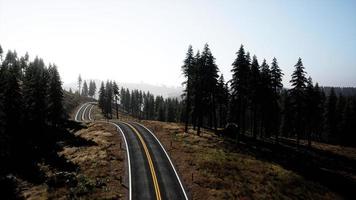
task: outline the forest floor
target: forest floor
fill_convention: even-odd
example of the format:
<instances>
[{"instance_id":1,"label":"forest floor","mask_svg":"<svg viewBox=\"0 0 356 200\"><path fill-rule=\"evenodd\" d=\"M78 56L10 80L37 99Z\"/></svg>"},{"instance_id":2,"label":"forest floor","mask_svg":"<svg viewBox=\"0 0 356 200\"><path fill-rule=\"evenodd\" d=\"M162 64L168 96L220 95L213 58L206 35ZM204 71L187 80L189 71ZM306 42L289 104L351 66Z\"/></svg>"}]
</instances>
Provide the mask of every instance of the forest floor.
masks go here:
<instances>
[{"instance_id":1,"label":"forest floor","mask_svg":"<svg viewBox=\"0 0 356 200\"><path fill-rule=\"evenodd\" d=\"M190 130L188 134L184 133L184 129L183 125L175 123L167 123L155 121L140 121L156 134L168 151L175 164L192 199L204 200L213 199L344 199L344 197L335 192L331 189L309 177L297 170L291 169L286 165L264 155L258 154L253 150L246 148L246 144L241 144L238 146L217 136L210 131L203 129L201 135L197 136L194 130ZM325 149L332 152L337 151L338 154L347 154L349 157L349 150L354 155L356 151L355 147L344 150L333 145L320 144L316 147Z\"/></svg>"},{"instance_id":2,"label":"forest floor","mask_svg":"<svg viewBox=\"0 0 356 200\"><path fill-rule=\"evenodd\" d=\"M40 164L41 172L45 174L45 181L41 184L35 184L17 178L18 189L24 198L36 200L41 199L124 199L127 193L127 189L124 183L124 168L125 151L120 148L121 138L114 126L108 126L108 124L98 122L96 123L90 123L82 129L72 133L78 137L94 143L90 145L85 145L65 146L62 151L58 152L59 156L63 156L68 162L72 163L76 166L76 170L69 171L65 170L61 170L53 166L45 164Z\"/></svg>"},{"instance_id":3,"label":"forest floor","mask_svg":"<svg viewBox=\"0 0 356 200\"><path fill-rule=\"evenodd\" d=\"M182 124L143 120L139 120L133 117L119 113L119 119L123 121L139 121L148 127L156 134L167 150L175 165L191 198L200 200L215 199L347 199L355 194L353 190L356 180L356 148L313 142L313 147L308 149L306 141L302 141L299 148L288 143L277 145L273 142L268 142L260 140L257 142L246 138L238 144L231 140L219 137L210 130L203 129L202 133L199 137L191 128L188 134L184 133L184 128ZM103 119L97 106L92 112L96 119Z\"/></svg>"},{"instance_id":4,"label":"forest floor","mask_svg":"<svg viewBox=\"0 0 356 200\"><path fill-rule=\"evenodd\" d=\"M338 146L321 143L313 143L313 149L307 149L306 142L302 140L302 148L287 147L266 142L252 142L247 139L237 144L230 140L219 137L211 131L204 129L199 137L191 128L187 135L184 131L183 124L143 120L140 122L153 131L165 147L173 161L191 200L223 199L348 199L350 183L344 180L355 181L356 148ZM125 168L125 151L121 149L121 136L117 132L114 127L102 122L87 123L80 131L73 131L73 135L95 143L90 145L82 145L66 146L58 153L77 166L77 170L69 172L59 170L44 164L40 168L46 175L46 183L34 184L18 179L19 189L26 199L125 199L127 195ZM92 117L96 120L104 119L98 108L94 107ZM139 121L132 117L119 113L119 119L123 121Z\"/></svg>"}]
</instances>

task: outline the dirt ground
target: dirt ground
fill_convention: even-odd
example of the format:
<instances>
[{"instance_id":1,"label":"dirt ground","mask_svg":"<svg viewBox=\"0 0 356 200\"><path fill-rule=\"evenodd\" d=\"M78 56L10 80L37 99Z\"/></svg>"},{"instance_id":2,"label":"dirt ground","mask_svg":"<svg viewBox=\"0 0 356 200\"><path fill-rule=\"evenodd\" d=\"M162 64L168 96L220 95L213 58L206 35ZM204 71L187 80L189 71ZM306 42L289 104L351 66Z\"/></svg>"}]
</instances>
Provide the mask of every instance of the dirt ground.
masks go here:
<instances>
[{"instance_id":1,"label":"dirt ground","mask_svg":"<svg viewBox=\"0 0 356 200\"><path fill-rule=\"evenodd\" d=\"M86 128L74 133L75 135L96 143L96 145L82 146L66 146L58 155L64 155L65 158L78 166L77 170L73 172L59 171L47 165L42 165L40 170L46 174L46 182L40 185L36 185L19 180L20 190L24 198L36 200L41 199L126 199L128 190L125 176L125 150L120 148L121 141L121 137L116 130L116 128L105 123L89 123Z\"/></svg>"},{"instance_id":2,"label":"dirt ground","mask_svg":"<svg viewBox=\"0 0 356 200\"><path fill-rule=\"evenodd\" d=\"M184 133L184 126L174 123L165 123L154 121L142 121L147 127L153 130L168 151L183 181L191 199L203 200L218 199L342 199L340 196L332 192L327 188L317 183L309 181L292 171L287 170L277 164L258 159L252 156L229 150L221 139L208 131L204 130L199 138L192 129L188 134Z\"/></svg>"},{"instance_id":3,"label":"dirt ground","mask_svg":"<svg viewBox=\"0 0 356 200\"><path fill-rule=\"evenodd\" d=\"M342 199L342 197L316 182L309 181L295 172L285 169L281 165L258 158L246 153L232 150L231 146L219 137L208 131L203 129L201 136L197 136L193 130L185 134L183 125L175 123L169 123L143 120L141 122L154 132L166 149L173 161L187 191L190 199L199 200L224 199ZM126 199L128 190L125 181L127 180L125 158L126 153L120 146L124 147L121 137L113 126L109 126L104 122L98 122L103 119L97 106L93 108L92 117L97 121L93 123L88 123L88 127L76 132L75 135L95 142L98 145L76 147L70 146L66 147L59 154L64 156L69 160L79 166L79 170L69 173L59 172L45 165L41 167L50 181L64 177L77 183L54 187L47 183L39 185L22 182L21 189L23 196L27 199ZM354 148L343 148L336 146L315 143L316 148L339 154L346 154L353 159L356 152ZM119 119L123 121L137 121L137 119L120 114Z\"/></svg>"}]
</instances>

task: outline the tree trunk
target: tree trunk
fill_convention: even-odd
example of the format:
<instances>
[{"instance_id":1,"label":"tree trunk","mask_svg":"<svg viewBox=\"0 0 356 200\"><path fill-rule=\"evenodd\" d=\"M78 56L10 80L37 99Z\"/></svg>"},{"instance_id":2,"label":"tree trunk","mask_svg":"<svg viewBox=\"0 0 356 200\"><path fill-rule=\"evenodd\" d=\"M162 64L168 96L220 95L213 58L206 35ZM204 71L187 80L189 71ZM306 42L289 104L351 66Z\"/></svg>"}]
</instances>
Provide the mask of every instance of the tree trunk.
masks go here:
<instances>
[{"instance_id":1,"label":"tree trunk","mask_svg":"<svg viewBox=\"0 0 356 200\"><path fill-rule=\"evenodd\" d=\"M187 84L187 89L188 87L187 92L186 107L186 112L185 127L185 133L188 133L189 115L190 107L190 94L188 86L189 87Z\"/></svg>"},{"instance_id":2,"label":"tree trunk","mask_svg":"<svg viewBox=\"0 0 356 200\"><path fill-rule=\"evenodd\" d=\"M217 125L216 112L215 96L213 93L212 97L213 105L212 107L213 111L212 110L213 114L213 123L214 128L215 132L217 129Z\"/></svg>"},{"instance_id":3,"label":"tree trunk","mask_svg":"<svg viewBox=\"0 0 356 200\"><path fill-rule=\"evenodd\" d=\"M117 96L115 96L116 110L116 114L118 120L119 118L118 109Z\"/></svg>"},{"instance_id":4,"label":"tree trunk","mask_svg":"<svg viewBox=\"0 0 356 200\"><path fill-rule=\"evenodd\" d=\"M200 135L201 129L200 131L201 127L202 119L200 115L199 114L198 121L197 134L199 137Z\"/></svg>"}]
</instances>

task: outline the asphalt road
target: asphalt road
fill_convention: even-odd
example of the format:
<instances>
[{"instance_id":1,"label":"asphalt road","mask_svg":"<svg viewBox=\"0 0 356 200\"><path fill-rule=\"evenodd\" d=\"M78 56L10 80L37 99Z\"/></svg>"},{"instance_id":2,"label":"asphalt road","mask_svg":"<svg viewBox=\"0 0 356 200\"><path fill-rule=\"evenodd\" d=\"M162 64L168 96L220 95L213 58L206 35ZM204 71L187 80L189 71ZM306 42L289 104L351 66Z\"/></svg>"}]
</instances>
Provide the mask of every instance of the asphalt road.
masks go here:
<instances>
[{"instance_id":1,"label":"asphalt road","mask_svg":"<svg viewBox=\"0 0 356 200\"><path fill-rule=\"evenodd\" d=\"M129 170L129 199L139 200L143 199L146 200L154 199L159 200L163 199L176 200L181 200L188 199L185 190L175 169L173 164L163 146L151 131L150 131L141 124L134 122L109 122L117 127L119 132L122 134L126 144ZM75 121L92 121L90 112L94 104L89 102L82 105L78 110L75 117Z\"/></svg>"},{"instance_id":2,"label":"asphalt road","mask_svg":"<svg viewBox=\"0 0 356 200\"><path fill-rule=\"evenodd\" d=\"M168 156L168 155L159 141L154 135L154 134L142 125L137 123L130 123L141 135L143 139L147 144L148 150L151 155L154 165L156 173L156 176L161 194L162 199L179 200L187 199L183 185L182 185L178 175L175 170L173 164Z\"/></svg>"},{"instance_id":3,"label":"asphalt road","mask_svg":"<svg viewBox=\"0 0 356 200\"><path fill-rule=\"evenodd\" d=\"M92 108L96 103L94 102L89 102L82 104L79 108L75 116L75 120L78 121L90 121L94 119L91 118L91 114L90 112Z\"/></svg>"}]
</instances>

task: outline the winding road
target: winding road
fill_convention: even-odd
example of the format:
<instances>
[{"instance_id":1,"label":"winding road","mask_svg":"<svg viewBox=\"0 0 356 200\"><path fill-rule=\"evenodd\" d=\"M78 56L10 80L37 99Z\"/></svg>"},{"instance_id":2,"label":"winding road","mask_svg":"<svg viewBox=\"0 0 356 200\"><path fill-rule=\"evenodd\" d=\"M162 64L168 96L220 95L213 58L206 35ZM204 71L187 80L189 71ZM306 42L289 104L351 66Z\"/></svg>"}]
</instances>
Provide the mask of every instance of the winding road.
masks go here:
<instances>
[{"instance_id":1,"label":"winding road","mask_svg":"<svg viewBox=\"0 0 356 200\"><path fill-rule=\"evenodd\" d=\"M127 152L129 192L128 199L140 200L153 199L159 200L164 199L171 200L188 200L187 194L176 170L167 152L154 133L141 124L134 122L111 121L106 123L108 123L115 126L124 139ZM75 116L75 121L83 121L85 122L92 121L91 111L96 104L95 102L87 102L80 106Z\"/></svg>"}]
</instances>

